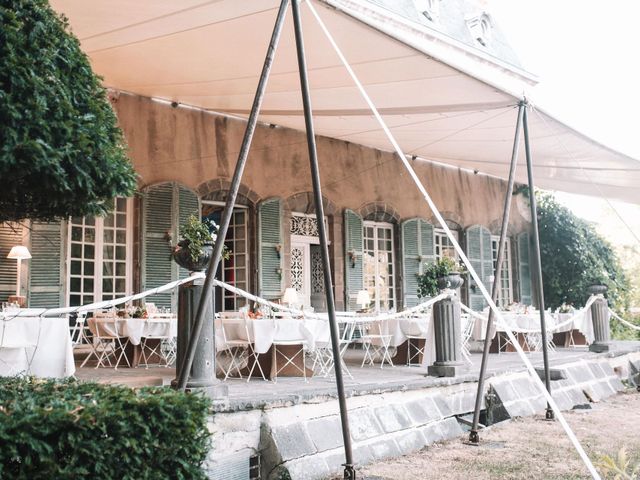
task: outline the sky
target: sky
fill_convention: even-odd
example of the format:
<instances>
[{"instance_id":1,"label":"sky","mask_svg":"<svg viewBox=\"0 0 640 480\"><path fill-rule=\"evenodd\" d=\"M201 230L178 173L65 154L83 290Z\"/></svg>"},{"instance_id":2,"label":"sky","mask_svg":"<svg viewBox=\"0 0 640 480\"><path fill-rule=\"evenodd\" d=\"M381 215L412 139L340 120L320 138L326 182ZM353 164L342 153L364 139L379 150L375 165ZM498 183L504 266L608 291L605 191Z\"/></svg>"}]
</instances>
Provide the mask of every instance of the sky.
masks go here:
<instances>
[{"instance_id":1,"label":"sky","mask_svg":"<svg viewBox=\"0 0 640 480\"><path fill-rule=\"evenodd\" d=\"M517 53L526 69L539 77L540 82L532 92L531 99L557 118L597 140L619 151L640 159L640 27L640 0L611 0L607 2L591 0L488 0L489 10ZM580 216L599 224L599 231L616 243L640 246L640 206L614 202L610 202L618 213L613 213L611 205L602 199L559 193L557 198ZM619 218L619 214L635 233L635 237Z\"/></svg>"}]
</instances>

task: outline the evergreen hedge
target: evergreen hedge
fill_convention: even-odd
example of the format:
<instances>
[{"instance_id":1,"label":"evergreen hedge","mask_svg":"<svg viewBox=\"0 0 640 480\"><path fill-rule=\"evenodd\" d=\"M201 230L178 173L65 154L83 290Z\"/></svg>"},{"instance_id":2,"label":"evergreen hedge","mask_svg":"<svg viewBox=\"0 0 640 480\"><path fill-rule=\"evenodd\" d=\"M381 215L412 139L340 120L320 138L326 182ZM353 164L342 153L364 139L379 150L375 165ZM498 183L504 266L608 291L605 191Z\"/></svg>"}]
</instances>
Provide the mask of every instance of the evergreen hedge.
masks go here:
<instances>
[{"instance_id":1,"label":"evergreen hedge","mask_svg":"<svg viewBox=\"0 0 640 480\"><path fill-rule=\"evenodd\" d=\"M128 159L124 139L99 77L93 73L89 60L80 47L79 41L71 34L67 21L51 9L47 0L0 0L0 177L4 180L0 192L0 221L15 221L27 218L48 220L72 216L99 215L109 212L113 197L133 195L138 177Z\"/></svg>"},{"instance_id":2,"label":"evergreen hedge","mask_svg":"<svg viewBox=\"0 0 640 480\"><path fill-rule=\"evenodd\" d=\"M207 424L210 402L202 396L181 393L167 388L145 388L136 390L125 387L67 380L58 381L16 377L0 379L0 479L78 479L87 478L104 480L185 479L206 479L201 467L209 449L209 435Z\"/></svg>"}]
</instances>

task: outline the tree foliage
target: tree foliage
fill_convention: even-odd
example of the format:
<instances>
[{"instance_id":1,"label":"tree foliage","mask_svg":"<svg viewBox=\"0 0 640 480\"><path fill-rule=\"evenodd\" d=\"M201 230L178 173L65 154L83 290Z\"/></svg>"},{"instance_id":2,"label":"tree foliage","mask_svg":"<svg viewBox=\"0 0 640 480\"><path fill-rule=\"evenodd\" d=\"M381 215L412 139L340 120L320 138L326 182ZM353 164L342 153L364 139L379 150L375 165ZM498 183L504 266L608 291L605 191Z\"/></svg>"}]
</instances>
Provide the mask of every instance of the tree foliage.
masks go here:
<instances>
[{"instance_id":1,"label":"tree foliage","mask_svg":"<svg viewBox=\"0 0 640 480\"><path fill-rule=\"evenodd\" d=\"M625 309L627 301L628 282L617 256L610 244L597 233L593 225L575 215L567 208L558 203L550 193L537 194L540 244L545 306L554 309L564 303L568 303L578 306L583 305L588 297L587 287L595 283L606 284L609 288L607 295L612 308L620 310Z\"/></svg>"},{"instance_id":2,"label":"tree foliage","mask_svg":"<svg viewBox=\"0 0 640 480\"><path fill-rule=\"evenodd\" d=\"M46 0L0 0L0 165L0 177L4 181L0 193L0 221L18 220L27 218L48 219L71 216L98 215L108 212L112 197L132 195L136 184L136 176L128 159L122 135L99 78L92 71L87 57L81 50L78 40L68 31L68 23L51 9Z\"/></svg>"}]
</instances>

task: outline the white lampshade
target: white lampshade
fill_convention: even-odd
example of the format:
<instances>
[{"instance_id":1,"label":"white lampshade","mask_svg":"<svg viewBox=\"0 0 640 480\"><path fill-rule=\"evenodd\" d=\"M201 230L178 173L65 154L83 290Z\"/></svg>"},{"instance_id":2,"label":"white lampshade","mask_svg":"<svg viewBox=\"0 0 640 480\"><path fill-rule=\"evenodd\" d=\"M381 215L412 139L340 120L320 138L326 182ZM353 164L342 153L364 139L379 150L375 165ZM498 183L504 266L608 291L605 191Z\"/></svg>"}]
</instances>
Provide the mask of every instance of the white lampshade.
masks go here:
<instances>
[{"instance_id":1,"label":"white lampshade","mask_svg":"<svg viewBox=\"0 0 640 480\"><path fill-rule=\"evenodd\" d=\"M359 290L357 294L357 298L356 303L364 308L365 307L370 303L371 299L369 292L366 290Z\"/></svg>"},{"instance_id":2,"label":"white lampshade","mask_svg":"<svg viewBox=\"0 0 640 480\"><path fill-rule=\"evenodd\" d=\"M20 260L23 259L28 259L32 258L32 257L27 247L23 246L14 246L10 251L7 257L7 258Z\"/></svg>"},{"instance_id":3,"label":"white lampshade","mask_svg":"<svg viewBox=\"0 0 640 480\"><path fill-rule=\"evenodd\" d=\"M298 302L298 294L295 288L286 288L284 294L283 298L283 302L290 305Z\"/></svg>"}]
</instances>

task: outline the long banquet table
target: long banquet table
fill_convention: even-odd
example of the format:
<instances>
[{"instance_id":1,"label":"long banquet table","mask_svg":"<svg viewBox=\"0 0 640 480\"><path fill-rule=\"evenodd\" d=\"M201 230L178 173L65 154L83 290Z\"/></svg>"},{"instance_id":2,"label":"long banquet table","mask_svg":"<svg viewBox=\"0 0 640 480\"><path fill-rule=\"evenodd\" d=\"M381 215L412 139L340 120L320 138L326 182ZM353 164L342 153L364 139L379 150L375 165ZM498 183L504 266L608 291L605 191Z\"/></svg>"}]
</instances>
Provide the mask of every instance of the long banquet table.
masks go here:
<instances>
[{"instance_id":1,"label":"long banquet table","mask_svg":"<svg viewBox=\"0 0 640 480\"><path fill-rule=\"evenodd\" d=\"M63 377L72 376L75 372L75 366L68 319L64 317L24 317L6 318L0 314L0 376L10 376L24 374L42 377Z\"/></svg>"}]
</instances>

